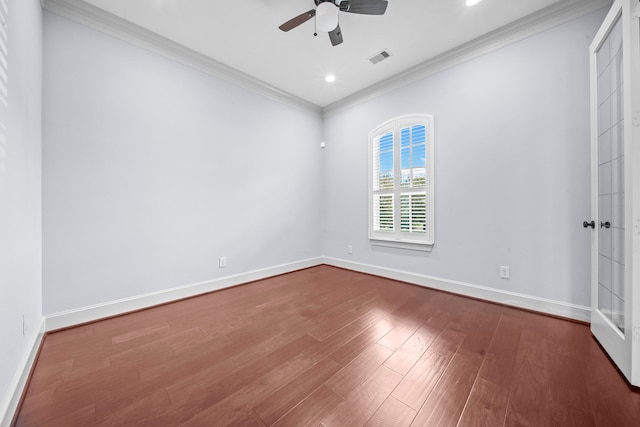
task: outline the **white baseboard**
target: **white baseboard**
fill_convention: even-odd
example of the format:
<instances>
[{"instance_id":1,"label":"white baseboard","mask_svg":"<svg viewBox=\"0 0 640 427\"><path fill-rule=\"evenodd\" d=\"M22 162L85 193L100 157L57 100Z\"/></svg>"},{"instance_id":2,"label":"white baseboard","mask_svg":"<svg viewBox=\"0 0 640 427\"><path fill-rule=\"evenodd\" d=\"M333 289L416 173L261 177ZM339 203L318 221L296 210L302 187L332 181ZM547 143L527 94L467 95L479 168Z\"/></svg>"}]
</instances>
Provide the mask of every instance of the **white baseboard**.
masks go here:
<instances>
[{"instance_id":1,"label":"white baseboard","mask_svg":"<svg viewBox=\"0 0 640 427\"><path fill-rule=\"evenodd\" d=\"M439 278L366 264L336 258L324 257L325 264L397 280L413 284L498 303L586 322L590 322L591 311L590 307L578 305L517 293L480 286L472 284Z\"/></svg>"},{"instance_id":2,"label":"white baseboard","mask_svg":"<svg viewBox=\"0 0 640 427\"><path fill-rule=\"evenodd\" d=\"M323 257L313 258L225 277L141 295L52 314L46 315L46 330L50 331L73 326L154 306L242 284L322 264Z\"/></svg>"},{"instance_id":3,"label":"white baseboard","mask_svg":"<svg viewBox=\"0 0 640 427\"><path fill-rule=\"evenodd\" d=\"M590 321L591 307L578 305L466 283L398 270L329 257L318 257L239 274L151 293L52 314L46 316L46 332L73 326L190 297L302 269L324 264L379 276L471 297L518 307L586 322Z\"/></svg>"},{"instance_id":4,"label":"white baseboard","mask_svg":"<svg viewBox=\"0 0 640 427\"><path fill-rule=\"evenodd\" d=\"M34 336L33 340L30 344L30 350L19 366L19 368L8 388L5 392L0 403L0 427L9 427L18 408L19 403L28 381L31 370L35 362L45 331L45 319L42 318L38 333Z\"/></svg>"}]
</instances>

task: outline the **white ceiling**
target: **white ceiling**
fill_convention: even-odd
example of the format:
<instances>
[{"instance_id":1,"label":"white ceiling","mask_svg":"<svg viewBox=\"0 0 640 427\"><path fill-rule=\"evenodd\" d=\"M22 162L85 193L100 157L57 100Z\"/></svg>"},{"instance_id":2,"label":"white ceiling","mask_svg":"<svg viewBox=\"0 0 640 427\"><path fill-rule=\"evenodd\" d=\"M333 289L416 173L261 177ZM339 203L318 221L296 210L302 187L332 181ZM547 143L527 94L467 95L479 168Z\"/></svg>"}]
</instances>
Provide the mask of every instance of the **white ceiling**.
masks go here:
<instances>
[{"instance_id":1,"label":"white ceiling","mask_svg":"<svg viewBox=\"0 0 640 427\"><path fill-rule=\"evenodd\" d=\"M326 107L412 69L444 53L510 25L533 21L574 9L585 10L585 5L602 4L604 0L484 0L471 8L464 5L465 0L389 0L387 11L383 16L360 15L340 12L340 23L345 42L333 48L326 32L314 37L314 19L286 33L279 30L278 26L291 18L315 7L314 0L44 0L44 5L55 12L55 4L79 5L87 3L208 57L277 90L320 107ZM387 48L393 56L375 66L367 58ZM332 72L338 80L331 84L325 82L324 77Z\"/></svg>"}]
</instances>

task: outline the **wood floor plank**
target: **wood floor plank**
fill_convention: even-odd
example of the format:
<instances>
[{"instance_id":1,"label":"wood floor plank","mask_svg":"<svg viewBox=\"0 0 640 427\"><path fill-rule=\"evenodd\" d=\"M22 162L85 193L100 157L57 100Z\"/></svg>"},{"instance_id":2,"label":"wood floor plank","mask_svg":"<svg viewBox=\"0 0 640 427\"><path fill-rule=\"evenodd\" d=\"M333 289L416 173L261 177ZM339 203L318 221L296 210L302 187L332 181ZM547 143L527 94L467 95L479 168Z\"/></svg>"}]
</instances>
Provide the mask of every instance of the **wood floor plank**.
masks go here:
<instances>
[{"instance_id":1,"label":"wood floor plank","mask_svg":"<svg viewBox=\"0 0 640 427\"><path fill-rule=\"evenodd\" d=\"M592 427L596 426L594 418L591 411L587 412L578 409L574 407L568 407L556 402L552 401L549 403L550 417L549 424L553 427Z\"/></svg>"},{"instance_id":2,"label":"wood floor plank","mask_svg":"<svg viewBox=\"0 0 640 427\"><path fill-rule=\"evenodd\" d=\"M476 325L476 321L484 303L477 300L467 300L453 297L455 298L448 298L445 303L440 305L439 308L446 313L446 318L449 318L449 323L460 327L460 331L465 332L472 328Z\"/></svg>"},{"instance_id":3,"label":"wood floor plank","mask_svg":"<svg viewBox=\"0 0 640 427\"><path fill-rule=\"evenodd\" d=\"M190 409L178 406L169 407L162 411L155 413L148 420L148 425L156 425L160 426L187 423L198 425L242 425L249 412L255 413L252 408L268 397L273 395L285 385L301 375L306 370L313 366L313 362L309 359L300 354L272 369L218 402L195 409ZM249 413L248 422L254 424L254 417Z\"/></svg>"},{"instance_id":4,"label":"wood floor plank","mask_svg":"<svg viewBox=\"0 0 640 427\"><path fill-rule=\"evenodd\" d=\"M521 335L516 361L514 379L512 384L505 425L539 427L548 426L551 420L549 402L549 353L553 349L549 349L546 337L540 332L527 328L523 328Z\"/></svg>"},{"instance_id":5,"label":"wood floor plank","mask_svg":"<svg viewBox=\"0 0 640 427\"><path fill-rule=\"evenodd\" d=\"M164 362L140 367L140 374L142 381L151 385L156 381L167 383L189 382L189 377L197 377L210 370L220 369L226 372L239 365L245 364L260 358L271 350L301 337L298 332L287 332L271 328L259 328L242 332L237 331L219 339L208 341L188 352L167 358ZM307 341L310 346L317 341L311 339Z\"/></svg>"},{"instance_id":6,"label":"wood floor plank","mask_svg":"<svg viewBox=\"0 0 640 427\"><path fill-rule=\"evenodd\" d=\"M368 313L321 341L305 350L304 354L316 361L322 360L357 337L359 338L350 345L365 347L367 343L372 343L374 338L382 333L378 328L388 324L387 319L379 325L377 324L382 320L382 316L376 310ZM342 360L348 360L347 356ZM365 334L361 337L358 337L362 334ZM374 329L369 329L375 327Z\"/></svg>"},{"instance_id":7,"label":"wood floor plank","mask_svg":"<svg viewBox=\"0 0 640 427\"><path fill-rule=\"evenodd\" d=\"M636 408L638 413L640 414L640 391L638 388L634 388L636 389L631 390L631 399L634 404Z\"/></svg>"},{"instance_id":8,"label":"wood floor plank","mask_svg":"<svg viewBox=\"0 0 640 427\"><path fill-rule=\"evenodd\" d=\"M376 298L374 294L367 292L356 296L349 300L329 310L318 319L314 327L310 328L309 334L318 340L322 340L356 320L369 310L366 310L373 306Z\"/></svg>"},{"instance_id":9,"label":"wood floor plank","mask_svg":"<svg viewBox=\"0 0 640 427\"><path fill-rule=\"evenodd\" d=\"M344 400L338 395L330 389L324 386L321 386L296 407L275 423L272 425L279 427L292 426L290 427L311 426L316 426L321 420L324 415L330 412Z\"/></svg>"},{"instance_id":10,"label":"wood floor plank","mask_svg":"<svg viewBox=\"0 0 640 427\"><path fill-rule=\"evenodd\" d=\"M233 368L233 363L219 364L214 368L205 372L197 372L193 375L167 387L168 392L173 403L188 406L201 405L210 406L223 399L257 378L270 371L273 367L302 352L304 348L316 342L312 337L305 335L282 346L271 353L266 354L263 358L252 360Z\"/></svg>"},{"instance_id":11,"label":"wood floor plank","mask_svg":"<svg viewBox=\"0 0 640 427\"><path fill-rule=\"evenodd\" d=\"M595 354L592 352L597 352L597 346L591 337L588 325L568 321L564 321L560 319L542 316L540 321L544 322L547 338L554 348L554 353L560 355L577 359L581 359L585 354Z\"/></svg>"},{"instance_id":12,"label":"wood floor plank","mask_svg":"<svg viewBox=\"0 0 640 427\"><path fill-rule=\"evenodd\" d=\"M394 351L401 347L416 331L421 325L421 323L407 321L403 323L400 323L396 326L377 342L382 345Z\"/></svg>"},{"instance_id":13,"label":"wood floor plank","mask_svg":"<svg viewBox=\"0 0 640 427\"><path fill-rule=\"evenodd\" d=\"M435 293L436 292L422 292L422 289L416 289L416 294L406 301L402 303L394 310L388 314L390 320L397 320L409 324L415 323L418 327L426 321L430 315L432 307L431 300Z\"/></svg>"},{"instance_id":14,"label":"wood floor plank","mask_svg":"<svg viewBox=\"0 0 640 427\"><path fill-rule=\"evenodd\" d=\"M500 320L500 315L496 308L492 306L489 310L483 311L480 307L480 302L474 301L476 304L466 312L468 317L462 322L470 321L472 323L467 333L465 338L458 351L468 354L480 356L482 358L484 358L495 335L498 324Z\"/></svg>"},{"instance_id":15,"label":"wood floor plank","mask_svg":"<svg viewBox=\"0 0 640 427\"><path fill-rule=\"evenodd\" d=\"M482 357L472 354L457 353L446 368L440 380L433 390L413 421L412 426L431 426L435 427L448 426L456 426L466 403L482 362Z\"/></svg>"},{"instance_id":16,"label":"wood floor plank","mask_svg":"<svg viewBox=\"0 0 640 427\"><path fill-rule=\"evenodd\" d=\"M214 414L206 418L202 419L198 417L189 420L179 425L186 427L189 426L225 427L231 426L254 427L265 427L265 425L254 412L250 409L250 405L245 405L236 409L232 412L225 412L222 416L218 414Z\"/></svg>"},{"instance_id":17,"label":"wood floor plank","mask_svg":"<svg viewBox=\"0 0 640 427\"><path fill-rule=\"evenodd\" d=\"M122 395L119 391L130 389L141 385L137 367L133 366L117 367L100 369L93 372L76 377L73 377L56 387L54 398L54 406L63 408L69 405L76 407L80 406L85 407L96 404L97 402L113 396Z\"/></svg>"},{"instance_id":18,"label":"wood floor plank","mask_svg":"<svg viewBox=\"0 0 640 427\"><path fill-rule=\"evenodd\" d=\"M169 343L170 347L175 355L179 355L183 353L188 352L197 348L203 344L216 340L216 337L204 333L200 327L196 326L197 327L190 328L174 336ZM230 345L230 340L224 336L222 337L217 337L217 342L221 345Z\"/></svg>"},{"instance_id":19,"label":"wood floor plank","mask_svg":"<svg viewBox=\"0 0 640 427\"><path fill-rule=\"evenodd\" d=\"M416 416L417 412L408 406L391 396L390 395L369 420L365 426L366 427L408 427Z\"/></svg>"},{"instance_id":20,"label":"wood floor plank","mask_svg":"<svg viewBox=\"0 0 640 427\"><path fill-rule=\"evenodd\" d=\"M479 377L492 383L506 388L510 388L514 377L517 352L520 341L522 326L521 318L502 315L498 324L495 334L487 351L484 362L478 375Z\"/></svg>"},{"instance_id":21,"label":"wood floor plank","mask_svg":"<svg viewBox=\"0 0 640 427\"><path fill-rule=\"evenodd\" d=\"M276 326L281 329L286 330L303 330L308 332L310 328L312 328L315 323L311 318L298 314L293 314L288 317L284 320L276 324Z\"/></svg>"},{"instance_id":22,"label":"wood floor plank","mask_svg":"<svg viewBox=\"0 0 640 427\"><path fill-rule=\"evenodd\" d=\"M450 359L458 350L466 338L466 333L453 330L449 324L436 339L429 348L430 351L441 355Z\"/></svg>"},{"instance_id":23,"label":"wood floor plank","mask_svg":"<svg viewBox=\"0 0 640 427\"><path fill-rule=\"evenodd\" d=\"M391 357L385 361L385 366L403 375L405 375L436 339L442 333L442 329L429 325L425 324L412 335L401 347L397 349Z\"/></svg>"},{"instance_id":24,"label":"wood floor plank","mask_svg":"<svg viewBox=\"0 0 640 427\"><path fill-rule=\"evenodd\" d=\"M415 410L419 410L437 383L449 361L447 358L437 353L427 350L413 367L406 375L392 394L393 397Z\"/></svg>"},{"instance_id":25,"label":"wood floor plank","mask_svg":"<svg viewBox=\"0 0 640 427\"><path fill-rule=\"evenodd\" d=\"M501 426L504 424L509 395L509 389L490 382L478 377L472 389L457 426L460 427L490 427Z\"/></svg>"},{"instance_id":26,"label":"wood floor plank","mask_svg":"<svg viewBox=\"0 0 640 427\"><path fill-rule=\"evenodd\" d=\"M633 402L633 396L638 396L640 392L631 388L608 360L603 352L596 356L591 356L585 363L588 369L585 374L589 395L591 399L591 410L597 426L612 425L624 427L640 426L640 413Z\"/></svg>"},{"instance_id":27,"label":"wood floor plank","mask_svg":"<svg viewBox=\"0 0 640 427\"><path fill-rule=\"evenodd\" d=\"M379 366L377 370L372 374L370 378L348 394L345 400L323 418L321 423L324 427L361 426L365 424L382 404L397 385L403 376L383 366Z\"/></svg>"},{"instance_id":28,"label":"wood floor plank","mask_svg":"<svg viewBox=\"0 0 640 427\"><path fill-rule=\"evenodd\" d=\"M430 299L431 310L426 324L437 328L444 329L452 320L453 316L449 310L444 310L443 308L448 306L455 298L453 295L444 293L438 293Z\"/></svg>"},{"instance_id":29,"label":"wood floor plank","mask_svg":"<svg viewBox=\"0 0 640 427\"><path fill-rule=\"evenodd\" d=\"M16 421L18 425L26 426L33 425L42 425L48 420L52 420L58 417L64 416L70 408L59 405L55 405L54 394L55 396L55 385L36 393L31 391L25 396L19 415ZM85 407L91 407L91 419L95 419L95 406L93 403ZM79 407L75 407L71 410L77 410Z\"/></svg>"},{"instance_id":30,"label":"wood floor plank","mask_svg":"<svg viewBox=\"0 0 640 427\"><path fill-rule=\"evenodd\" d=\"M266 425L271 425L287 413L341 369L343 367L330 359L325 359L311 367L299 376L293 379L276 392L272 394L257 405L252 408Z\"/></svg>"},{"instance_id":31,"label":"wood floor plank","mask_svg":"<svg viewBox=\"0 0 640 427\"><path fill-rule=\"evenodd\" d=\"M84 342L94 334L94 328L92 324L87 324L72 328L51 333L47 335L47 339L42 343L42 351L54 347L71 343L78 340ZM64 347L68 349L68 346Z\"/></svg>"},{"instance_id":32,"label":"wood floor plank","mask_svg":"<svg viewBox=\"0 0 640 427\"><path fill-rule=\"evenodd\" d=\"M176 354L173 349L170 342L171 338L146 343L126 350L113 353L107 358L94 360L92 364L101 363L105 361L112 366L130 366L135 365L145 367L150 365L159 364L165 360L172 357ZM85 366L91 362L85 357L82 362Z\"/></svg>"},{"instance_id":33,"label":"wood floor plank","mask_svg":"<svg viewBox=\"0 0 640 427\"><path fill-rule=\"evenodd\" d=\"M79 426L84 426L93 425L95 422L95 409L93 404L82 406L69 412L57 412L48 416L44 416L36 417L28 415L19 417L15 425L17 427L56 427Z\"/></svg>"},{"instance_id":34,"label":"wood floor plank","mask_svg":"<svg viewBox=\"0 0 640 427\"><path fill-rule=\"evenodd\" d=\"M250 307L246 312L236 313L232 313L232 317L229 319L222 318L213 322L208 322L198 325L204 333L215 336L226 335L236 331L246 332L246 330L255 328L262 329L273 327L278 323L287 319L289 315L285 312L276 310L259 310L254 307Z\"/></svg>"},{"instance_id":35,"label":"wood floor plank","mask_svg":"<svg viewBox=\"0 0 640 427\"><path fill-rule=\"evenodd\" d=\"M164 332L169 329L169 325L165 322L161 322L161 323L138 329L114 336L111 339L112 343L115 344L126 342L132 340L143 337L147 337L152 334L156 332Z\"/></svg>"},{"instance_id":36,"label":"wood floor plank","mask_svg":"<svg viewBox=\"0 0 640 427\"><path fill-rule=\"evenodd\" d=\"M346 397L351 391L357 387L373 374L386 360L392 354L391 350L378 344L374 344L363 351L355 358L334 375L326 382L326 386L342 397Z\"/></svg>"},{"instance_id":37,"label":"wood floor plank","mask_svg":"<svg viewBox=\"0 0 640 427\"><path fill-rule=\"evenodd\" d=\"M116 408L111 406L108 401L100 401L96 402L95 426L106 426L144 424L148 424L148 415L165 409L172 404L166 390L160 390L147 395L138 395L136 399L131 399L129 404Z\"/></svg>"},{"instance_id":38,"label":"wood floor plank","mask_svg":"<svg viewBox=\"0 0 640 427\"><path fill-rule=\"evenodd\" d=\"M581 359L564 356L560 354L554 354L549 357L549 400L587 413L591 411L590 396L587 388L586 375L586 366Z\"/></svg>"},{"instance_id":39,"label":"wood floor plank","mask_svg":"<svg viewBox=\"0 0 640 427\"><path fill-rule=\"evenodd\" d=\"M33 396L45 395L67 380L69 374L73 369L73 359L72 359L61 362L50 362L38 363L38 376L32 376L29 386L29 394L24 398L27 399Z\"/></svg>"},{"instance_id":40,"label":"wood floor plank","mask_svg":"<svg viewBox=\"0 0 640 427\"><path fill-rule=\"evenodd\" d=\"M347 364L357 357L360 353L374 344L391 330L392 330L395 325L386 319L382 319L366 330L346 343L335 351L331 353L330 357L337 362L343 365Z\"/></svg>"}]
</instances>

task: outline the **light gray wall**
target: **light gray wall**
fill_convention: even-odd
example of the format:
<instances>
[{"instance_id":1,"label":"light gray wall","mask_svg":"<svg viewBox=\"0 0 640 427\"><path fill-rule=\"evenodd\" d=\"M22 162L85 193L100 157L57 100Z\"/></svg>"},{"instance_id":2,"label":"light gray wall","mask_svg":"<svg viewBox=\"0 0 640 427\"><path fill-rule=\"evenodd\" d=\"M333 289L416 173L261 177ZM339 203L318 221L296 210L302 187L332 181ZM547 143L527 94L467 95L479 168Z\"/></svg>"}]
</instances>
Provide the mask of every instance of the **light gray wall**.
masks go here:
<instances>
[{"instance_id":1,"label":"light gray wall","mask_svg":"<svg viewBox=\"0 0 640 427\"><path fill-rule=\"evenodd\" d=\"M53 313L320 256L321 149L322 119L301 112L49 13L44 13L43 176L43 236L44 314ZM218 269L218 256L227 256L228 268Z\"/></svg>"},{"instance_id":2,"label":"light gray wall","mask_svg":"<svg viewBox=\"0 0 640 427\"><path fill-rule=\"evenodd\" d=\"M43 118L44 312L48 314L318 256L326 256L537 296L580 305L589 305L589 235L580 224L589 215L589 104L587 48L605 13L599 11L397 90L346 111L328 116L324 121L45 12L45 69ZM433 113L436 119L436 244L432 253L372 247L367 238L367 132L393 116L416 112ZM498 277L498 266L510 265L513 278L504 281ZM228 256L229 268L221 270L217 266L218 256ZM318 149L320 139L328 141L326 150ZM347 255L347 245L354 246L354 255Z\"/></svg>"},{"instance_id":3,"label":"light gray wall","mask_svg":"<svg viewBox=\"0 0 640 427\"><path fill-rule=\"evenodd\" d=\"M589 82L588 47L606 11L598 11L387 94L371 101L326 118L324 126L326 139L323 249L326 256L551 299L581 305L589 305L589 257L590 233L580 225L589 215ZM373 247L367 237L367 133L389 118L409 113L435 114L436 143L435 148L436 209L435 246L432 253ZM499 265L510 265L512 279L499 278ZM353 245L354 255L347 255L347 245Z\"/></svg>"},{"instance_id":4,"label":"light gray wall","mask_svg":"<svg viewBox=\"0 0 640 427\"><path fill-rule=\"evenodd\" d=\"M10 385L22 369L41 324L41 91L42 67L42 12L39 0L9 1L8 34L8 108L6 112L6 143L0 143L0 424L2 420L4 406L10 397ZM27 319L27 334L23 336L23 314Z\"/></svg>"}]
</instances>

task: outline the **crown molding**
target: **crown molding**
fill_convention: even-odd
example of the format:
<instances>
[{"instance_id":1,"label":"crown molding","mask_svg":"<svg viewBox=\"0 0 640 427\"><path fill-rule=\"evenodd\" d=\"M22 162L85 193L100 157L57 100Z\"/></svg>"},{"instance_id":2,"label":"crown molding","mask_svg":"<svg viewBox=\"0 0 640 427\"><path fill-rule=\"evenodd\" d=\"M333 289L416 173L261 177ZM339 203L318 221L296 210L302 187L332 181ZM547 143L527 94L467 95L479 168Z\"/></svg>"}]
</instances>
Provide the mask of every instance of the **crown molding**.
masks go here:
<instances>
[{"instance_id":1,"label":"crown molding","mask_svg":"<svg viewBox=\"0 0 640 427\"><path fill-rule=\"evenodd\" d=\"M317 116L322 116L322 108L308 101L286 92L256 78L144 28L81 0L41 0L43 9L134 45L164 56L175 61L276 101L302 110Z\"/></svg>"},{"instance_id":2,"label":"crown molding","mask_svg":"<svg viewBox=\"0 0 640 427\"><path fill-rule=\"evenodd\" d=\"M61 16L101 32L169 58L178 62L274 100L320 117L324 117L340 112L417 81L567 22L611 5L612 0L572 0L559 2L439 55L391 77L339 100L323 108L260 80L218 61L81 0L41 0L44 10Z\"/></svg>"},{"instance_id":3,"label":"crown molding","mask_svg":"<svg viewBox=\"0 0 640 427\"><path fill-rule=\"evenodd\" d=\"M511 23L417 65L407 70L366 88L324 107L323 112L324 117L340 112L427 77L524 39L598 10L611 5L613 0L574 0L572 1L562 1Z\"/></svg>"}]
</instances>

